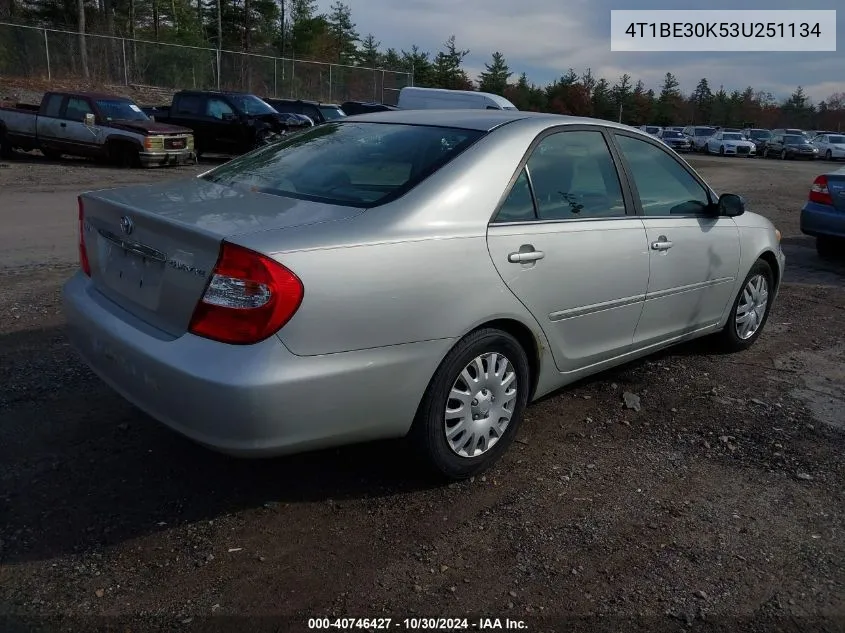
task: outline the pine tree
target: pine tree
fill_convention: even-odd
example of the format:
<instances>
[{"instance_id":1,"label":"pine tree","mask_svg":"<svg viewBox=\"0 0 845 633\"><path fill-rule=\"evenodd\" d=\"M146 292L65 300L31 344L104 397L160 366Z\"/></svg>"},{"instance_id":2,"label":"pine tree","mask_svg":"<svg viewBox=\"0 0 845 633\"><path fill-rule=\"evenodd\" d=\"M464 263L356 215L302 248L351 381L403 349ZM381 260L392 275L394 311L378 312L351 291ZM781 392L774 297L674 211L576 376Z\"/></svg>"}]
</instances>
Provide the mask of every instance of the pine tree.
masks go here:
<instances>
[{"instance_id":1,"label":"pine tree","mask_svg":"<svg viewBox=\"0 0 845 633\"><path fill-rule=\"evenodd\" d=\"M438 53L434 61L433 69L434 79L438 87L450 89L470 89L473 85L461 67L464 58L468 55L470 51L457 48L455 36L451 35L445 45L445 49Z\"/></svg>"},{"instance_id":2,"label":"pine tree","mask_svg":"<svg viewBox=\"0 0 845 633\"><path fill-rule=\"evenodd\" d=\"M502 53L497 51L493 53L491 63L485 65L486 70L479 75L479 91L488 92L500 95L504 93L507 88L509 78L512 74L508 66Z\"/></svg>"},{"instance_id":3,"label":"pine tree","mask_svg":"<svg viewBox=\"0 0 845 633\"><path fill-rule=\"evenodd\" d=\"M376 68L381 65L382 57L380 50L381 42L376 41L374 34L369 34L361 41L361 48L359 56L359 60L362 66L369 68Z\"/></svg>"},{"instance_id":4,"label":"pine tree","mask_svg":"<svg viewBox=\"0 0 845 633\"><path fill-rule=\"evenodd\" d=\"M354 64L357 56L357 44L359 37L355 29L356 25L352 20L351 11L349 6L339 0L331 5L330 12L326 19L332 44L334 61L341 64Z\"/></svg>"}]
</instances>

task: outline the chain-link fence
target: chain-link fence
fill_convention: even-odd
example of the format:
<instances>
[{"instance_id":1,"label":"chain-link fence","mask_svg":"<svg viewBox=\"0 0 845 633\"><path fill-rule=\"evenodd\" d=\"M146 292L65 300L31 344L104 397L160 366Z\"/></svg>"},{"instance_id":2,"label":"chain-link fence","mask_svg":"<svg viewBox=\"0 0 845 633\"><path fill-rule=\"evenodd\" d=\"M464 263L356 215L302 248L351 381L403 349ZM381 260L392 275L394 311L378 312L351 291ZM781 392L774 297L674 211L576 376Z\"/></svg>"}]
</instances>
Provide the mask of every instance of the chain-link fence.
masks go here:
<instances>
[{"instance_id":1,"label":"chain-link fence","mask_svg":"<svg viewBox=\"0 0 845 633\"><path fill-rule=\"evenodd\" d=\"M374 101L395 105L400 88L413 85L412 73L376 68L368 68L299 60L263 55L91 34L82 35L74 32L0 23L0 76L6 76L54 80L85 79L106 84L136 85L172 89L211 89L248 91L264 97L297 98L339 103L347 100ZM80 53L83 40L87 59L87 73Z\"/></svg>"}]
</instances>

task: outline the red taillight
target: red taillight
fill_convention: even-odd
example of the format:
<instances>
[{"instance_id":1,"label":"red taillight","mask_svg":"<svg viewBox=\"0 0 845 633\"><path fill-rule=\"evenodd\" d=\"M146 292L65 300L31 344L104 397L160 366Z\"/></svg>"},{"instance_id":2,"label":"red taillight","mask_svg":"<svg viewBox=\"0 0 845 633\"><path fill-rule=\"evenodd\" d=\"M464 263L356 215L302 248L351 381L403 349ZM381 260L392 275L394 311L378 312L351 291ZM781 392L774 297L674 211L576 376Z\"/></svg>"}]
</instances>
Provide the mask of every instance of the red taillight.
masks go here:
<instances>
[{"instance_id":1,"label":"red taillight","mask_svg":"<svg viewBox=\"0 0 845 633\"><path fill-rule=\"evenodd\" d=\"M822 175L816 178L809 193L809 200L815 202L833 206L833 200L828 188L828 182L826 176Z\"/></svg>"},{"instance_id":2,"label":"red taillight","mask_svg":"<svg viewBox=\"0 0 845 633\"><path fill-rule=\"evenodd\" d=\"M189 329L195 335L231 344L253 344L265 339L275 333L289 321L301 304L304 292L302 283L294 273L276 261L246 248L224 242L216 265L204 294L195 309Z\"/></svg>"},{"instance_id":3,"label":"red taillight","mask_svg":"<svg viewBox=\"0 0 845 633\"><path fill-rule=\"evenodd\" d=\"M79 260L81 268L85 275L91 277L91 272L85 240L84 219L84 205L81 197L78 197L78 242Z\"/></svg>"}]
</instances>

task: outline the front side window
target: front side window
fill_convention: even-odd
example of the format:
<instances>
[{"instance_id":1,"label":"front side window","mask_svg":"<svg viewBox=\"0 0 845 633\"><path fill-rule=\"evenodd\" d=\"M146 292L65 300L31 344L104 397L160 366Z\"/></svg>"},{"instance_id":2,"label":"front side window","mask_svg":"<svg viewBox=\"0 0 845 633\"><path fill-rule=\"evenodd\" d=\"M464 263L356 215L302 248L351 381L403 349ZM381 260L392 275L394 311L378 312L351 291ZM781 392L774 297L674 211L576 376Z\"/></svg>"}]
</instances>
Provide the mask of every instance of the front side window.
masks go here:
<instances>
[{"instance_id":1,"label":"front side window","mask_svg":"<svg viewBox=\"0 0 845 633\"><path fill-rule=\"evenodd\" d=\"M206 115L219 120L223 119L225 115L234 115L235 113L232 107L224 100L217 98L209 98L206 107Z\"/></svg>"},{"instance_id":2,"label":"front side window","mask_svg":"<svg viewBox=\"0 0 845 633\"><path fill-rule=\"evenodd\" d=\"M644 140L616 134L616 138L631 173L640 201L645 216L693 215L703 213L710 203L706 190L686 169L665 150Z\"/></svg>"},{"instance_id":3,"label":"front side window","mask_svg":"<svg viewBox=\"0 0 845 633\"><path fill-rule=\"evenodd\" d=\"M87 100L76 97L71 97L68 101L65 113L65 118L72 121L83 122L87 114L93 114L93 111Z\"/></svg>"},{"instance_id":4,"label":"front side window","mask_svg":"<svg viewBox=\"0 0 845 633\"><path fill-rule=\"evenodd\" d=\"M584 219L620 216L625 216L625 207L619 179L614 162L602 133L597 131L565 131L549 135L541 141L528 161L527 165L537 204L539 220Z\"/></svg>"},{"instance_id":5,"label":"front side window","mask_svg":"<svg viewBox=\"0 0 845 633\"><path fill-rule=\"evenodd\" d=\"M363 208L383 204L407 192L442 167L485 134L481 131L430 126L355 122L331 122L309 129L290 138L237 158L209 172L202 178L236 188L243 188L268 194Z\"/></svg>"},{"instance_id":6,"label":"front side window","mask_svg":"<svg viewBox=\"0 0 845 633\"><path fill-rule=\"evenodd\" d=\"M203 98L197 95L180 95L175 100L174 107L176 115L200 115L202 111L202 104Z\"/></svg>"},{"instance_id":7,"label":"front side window","mask_svg":"<svg viewBox=\"0 0 845 633\"><path fill-rule=\"evenodd\" d=\"M341 118L347 116L340 108L334 107L320 106L319 109L322 114L326 120L332 120Z\"/></svg>"}]
</instances>

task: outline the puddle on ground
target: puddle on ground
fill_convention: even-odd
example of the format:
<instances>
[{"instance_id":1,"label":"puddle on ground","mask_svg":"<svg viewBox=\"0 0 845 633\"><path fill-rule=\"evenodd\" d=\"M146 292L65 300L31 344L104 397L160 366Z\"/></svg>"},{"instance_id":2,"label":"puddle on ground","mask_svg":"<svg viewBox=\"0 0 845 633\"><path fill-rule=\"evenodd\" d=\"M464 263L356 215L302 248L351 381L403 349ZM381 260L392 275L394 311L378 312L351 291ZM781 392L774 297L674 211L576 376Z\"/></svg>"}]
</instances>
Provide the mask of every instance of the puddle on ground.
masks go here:
<instances>
[{"instance_id":1,"label":"puddle on ground","mask_svg":"<svg viewBox=\"0 0 845 633\"><path fill-rule=\"evenodd\" d=\"M795 372L799 383L790 390L790 396L803 402L818 421L845 430L845 345L838 345L830 349L815 351L792 351L775 359L774 364L779 369Z\"/></svg>"}]
</instances>

